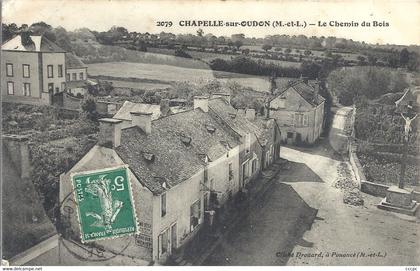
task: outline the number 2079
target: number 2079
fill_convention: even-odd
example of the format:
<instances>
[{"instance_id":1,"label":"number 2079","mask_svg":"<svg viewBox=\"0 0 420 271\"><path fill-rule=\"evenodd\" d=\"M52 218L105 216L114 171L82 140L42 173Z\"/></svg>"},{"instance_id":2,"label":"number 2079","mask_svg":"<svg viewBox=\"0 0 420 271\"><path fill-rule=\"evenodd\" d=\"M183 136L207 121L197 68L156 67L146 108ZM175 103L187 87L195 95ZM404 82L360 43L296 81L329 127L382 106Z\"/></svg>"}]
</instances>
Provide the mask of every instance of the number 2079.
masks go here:
<instances>
[{"instance_id":1,"label":"number 2079","mask_svg":"<svg viewBox=\"0 0 420 271\"><path fill-rule=\"evenodd\" d=\"M173 25L172 21L157 21L156 24L156 26L161 27L171 27Z\"/></svg>"}]
</instances>

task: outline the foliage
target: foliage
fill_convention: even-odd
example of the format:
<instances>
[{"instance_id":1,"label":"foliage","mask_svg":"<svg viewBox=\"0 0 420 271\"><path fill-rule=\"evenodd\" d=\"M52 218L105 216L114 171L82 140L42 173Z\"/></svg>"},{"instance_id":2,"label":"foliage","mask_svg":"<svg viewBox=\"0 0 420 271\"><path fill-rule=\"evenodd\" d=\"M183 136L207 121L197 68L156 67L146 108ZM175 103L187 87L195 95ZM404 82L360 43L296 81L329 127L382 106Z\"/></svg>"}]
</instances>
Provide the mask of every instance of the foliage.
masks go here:
<instances>
[{"instance_id":1,"label":"foliage","mask_svg":"<svg viewBox=\"0 0 420 271\"><path fill-rule=\"evenodd\" d=\"M251 58L244 56L237 56L230 60L226 60L218 58L215 59L210 62L210 67L214 70L231 72L247 74L258 75L272 76L274 73L278 76L289 77L293 77L297 78L303 73L302 69L298 68L290 67L285 67L271 63L267 63L260 60L256 61ZM304 74L304 76L312 77L311 74Z\"/></svg>"},{"instance_id":2,"label":"foliage","mask_svg":"<svg viewBox=\"0 0 420 271\"><path fill-rule=\"evenodd\" d=\"M399 92L408 86L403 74L402 74L397 71L392 71L388 69L375 67L356 67L352 68L338 69L330 73L327 79L329 88L339 99L340 103L344 105L351 105L358 97L365 96L370 99L376 98L386 93Z\"/></svg>"},{"instance_id":3,"label":"foliage","mask_svg":"<svg viewBox=\"0 0 420 271\"><path fill-rule=\"evenodd\" d=\"M179 57L188 58L192 58L191 55L190 55L182 49L181 48L177 48L175 51L175 56Z\"/></svg>"},{"instance_id":4,"label":"foliage","mask_svg":"<svg viewBox=\"0 0 420 271\"><path fill-rule=\"evenodd\" d=\"M82 102L81 107L84 113L85 112L87 119L94 121L96 121L97 120L99 115L96 109L96 104L93 98L87 98Z\"/></svg>"},{"instance_id":5,"label":"foliage","mask_svg":"<svg viewBox=\"0 0 420 271\"><path fill-rule=\"evenodd\" d=\"M263 50L267 52L267 51L272 49L272 45L268 44L264 44L262 47Z\"/></svg>"},{"instance_id":6,"label":"foliage","mask_svg":"<svg viewBox=\"0 0 420 271\"><path fill-rule=\"evenodd\" d=\"M356 104L355 130L357 139L370 142L389 144L400 144L403 142L404 130L404 121L400 115L395 113L395 105L386 105L369 103L367 100L361 100ZM414 147L417 139L417 127L416 122L412 122L412 130L410 138L409 137L410 146Z\"/></svg>"}]
</instances>

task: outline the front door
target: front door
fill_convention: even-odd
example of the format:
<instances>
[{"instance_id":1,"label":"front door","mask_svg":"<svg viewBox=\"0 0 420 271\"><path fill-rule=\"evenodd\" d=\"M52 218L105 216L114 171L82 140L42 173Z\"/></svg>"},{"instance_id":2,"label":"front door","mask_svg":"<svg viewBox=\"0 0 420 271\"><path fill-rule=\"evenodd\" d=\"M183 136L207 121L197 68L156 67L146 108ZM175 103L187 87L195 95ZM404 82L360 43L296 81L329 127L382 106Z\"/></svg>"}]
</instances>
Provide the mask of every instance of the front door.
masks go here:
<instances>
[{"instance_id":1,"label":"front door","mask_svg":"<svg viewBox=\"0 0 420 271\"><path fill-rule=\"evenodd\" d=\"M171 226L171 254L177 247L177 225L176 223Z\"/></svg>"},{"instance_id":2,"label":"front door","mask_svg":"<svg viewBox=\"0 0 420 271\"><path fill-rule=\"evenodd\" d=\"M48 91L49 93L53 93L54 91L54 83L48 83Z\"/></svg>"}]
</instances>

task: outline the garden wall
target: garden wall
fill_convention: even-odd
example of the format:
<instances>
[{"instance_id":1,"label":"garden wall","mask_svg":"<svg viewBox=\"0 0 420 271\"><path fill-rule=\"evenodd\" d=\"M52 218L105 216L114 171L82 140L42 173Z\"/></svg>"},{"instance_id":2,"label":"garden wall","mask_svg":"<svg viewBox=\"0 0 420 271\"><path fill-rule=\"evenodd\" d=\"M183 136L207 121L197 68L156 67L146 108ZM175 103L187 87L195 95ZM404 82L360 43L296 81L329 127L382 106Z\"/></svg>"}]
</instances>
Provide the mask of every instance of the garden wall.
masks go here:
<instances>
[{"instance_id":1,"label":"garden wall","mask_svg":"<svg viewBox=\"0 0 420 271\"><path fill-rule=\"evenodd\" d=\"M386 197L386 191L388 190L389 186L383 184L379 184L367 181L363 171L363 168L357 156L356 151L356 147L353 141L348 141L349 147L348 146L349 151L349 155L350 163L361 191L368 194L381 197ZM420 192L414 191L413 196L415 201L420 202Z\"/></svg>"}]
</instances>

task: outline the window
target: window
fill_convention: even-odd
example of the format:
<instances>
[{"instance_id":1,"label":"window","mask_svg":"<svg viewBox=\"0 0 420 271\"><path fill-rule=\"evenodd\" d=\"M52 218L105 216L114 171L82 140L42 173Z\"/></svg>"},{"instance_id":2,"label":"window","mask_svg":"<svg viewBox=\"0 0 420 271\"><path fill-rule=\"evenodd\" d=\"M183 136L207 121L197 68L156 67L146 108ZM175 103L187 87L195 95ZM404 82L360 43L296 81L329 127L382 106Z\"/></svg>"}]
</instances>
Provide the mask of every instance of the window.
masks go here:
<instances>
[{"instance_id":1,"label":"window","mask_svg":"<svg viewBox=\"0 0 420 271\"><path fill-rule=\"evenodd\" d=\"M14 95L14 82L9 81L8 83L7 81L7 91L8 95Z\"/></svg>"},{"instance_id":2,"label":"window","mask_svg":"<svg viewBox=\"0 0 420 271\"><path fill-rule=\"evenodd\" d=\"M77 74L76 73L72 73L72 80L75 81L77 80Z\"/></svg>"},{"instance_id":3,"label":"window","mask_svg":"<svg viewBox=\"0 0 420 271\"><path fill-rule=\"evenodd\" d=\"M68 72L66 75L66 81L70 81L70 75Z\"/></svg>"},{"instance_id":4,"label":"window","mask_svg":"<svg viewBox=\"0 0 420 271\"><path fill-rule=\"evenodd\" d=\"M30 76L30 65L26 64L21 65L23 66L23 77L25 78L29 78Z\"/></svg>"},{"instance_id":5,"label":"window","mask_svg":"<svg viewBox=\"0 0 420 271\"><path fill-rule=\"evenodd\" d=\"M31 96L31 94L30 83L24 83L23 88L23 92L24 96Z\"/></svg>"},{"instance_id":6,"label":"window","mask_svg":"<svg viewBox=\"0 0 420 271\"><path fill-rule=\"evenodd\" d=\"M84 74L85 73L81 72L79 74L79 80L84 80Z\"/></svg>"},{"instance_id":7,"label":"window","mask_svg":"<svg viewBox=\"0 0 420 271\"><path fill-rule=\"evenodd\" d=\"M47 68L47 77L49 78L53 78L53 65L48 65Z\"/></svg>"},{"instance_id":8,"label":"window","mask_svg":"<svg viewBox=\"0 0 420 271\"><path fill-rule=\"evenodd\" d=\"M201 202L202 201L198 200L192 204L190 208L190 228L191 232L200 224L201 210Z\"/></svg>"},{"instance_id":9,"label":"window","mask_svg":"<svg viewBox=\"0 0 420 271\"><path fill-rule=\"evenodd\" d=\"M229 181L233 180L234 175L233 172L232 163L229 163L228 166L228 171Z\"/></svg>"},{"instance_id":10,"label":"window","mask_svg":"<svg viewBox=\"0 0 420 271\"><path fill-rule=\"evenodd\" d=\"M308 115L304 115L303 120L303 126L308 126L308 122L309 116Z\"/></svg>"},{"instance_id":11,"label":"window","mask_svg":"<svg viewBox=\"0 0 420 271\"><path fill-rule=\"evenodd\" d=\"M166 193L162 194L161 195L161 217L164 217L166 214Z\"/></svg>"},{"instance_id":12,"label":"window","mask_svg":"<svg viewBox=\"0 0 420 271\"><path fill-rule=\"evenodd\" d=\"M309 116L302 113L295 113L294 118L294 125L298 127L304 126L308 126L308 122L309 118L308 118Z\"/></svg>"},{"instance_id":13,"label":"window","mask_svg":"<svg viewBox=\"0 0 420 271\"><path fill-rule=\"evenodd\" d=\"M9 77L13 77L13 64L9 63L6 63L6 75Z\"/></svg>"},{"instance_id":14,"label":"window","mask_svg":"<svg viewBox=\"0 0 420 271\"><path fill-rule=\"evenodd\" d=\"M59 78L63 77L63 65L58 65L58 77L61 77Z\"/></svg>"}]
</instances>

